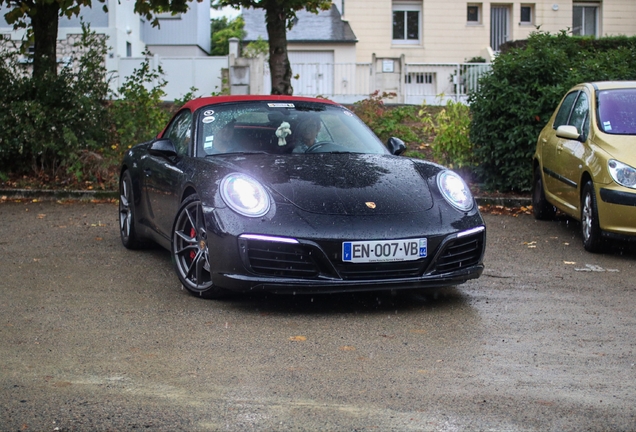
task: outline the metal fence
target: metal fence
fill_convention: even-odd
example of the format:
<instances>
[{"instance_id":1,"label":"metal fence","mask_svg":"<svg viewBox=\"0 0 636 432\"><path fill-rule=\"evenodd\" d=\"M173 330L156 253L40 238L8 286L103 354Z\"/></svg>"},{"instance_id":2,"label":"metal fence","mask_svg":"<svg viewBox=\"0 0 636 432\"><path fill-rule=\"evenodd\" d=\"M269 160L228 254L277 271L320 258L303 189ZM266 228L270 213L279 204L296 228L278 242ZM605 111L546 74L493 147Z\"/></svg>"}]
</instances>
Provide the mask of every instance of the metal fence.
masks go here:
<instances>
[{"instance_id":1,"label":"metal fence","mask_svg":"<svg viewBox=\"0 0 636 432\"><path fill-rule=\"evenodd\" d=\"M393 80L399 84L390 88L385 85L387 80L382 76L384 72L376 70L372 63L325 64L321 63L292 63L293 86L295 95L312 97L321 96L343 103L352 103L367 98L375 92L396 92L395 102L414 104L443 105L449 99L467 103L469 94L478 89L480 77L491 70L491 65L483 63L406 63L397 73L402 75ZM263 80L265 92L269 93L271 88L269 68L266 64Z\"/></svg>"}]
</instances>

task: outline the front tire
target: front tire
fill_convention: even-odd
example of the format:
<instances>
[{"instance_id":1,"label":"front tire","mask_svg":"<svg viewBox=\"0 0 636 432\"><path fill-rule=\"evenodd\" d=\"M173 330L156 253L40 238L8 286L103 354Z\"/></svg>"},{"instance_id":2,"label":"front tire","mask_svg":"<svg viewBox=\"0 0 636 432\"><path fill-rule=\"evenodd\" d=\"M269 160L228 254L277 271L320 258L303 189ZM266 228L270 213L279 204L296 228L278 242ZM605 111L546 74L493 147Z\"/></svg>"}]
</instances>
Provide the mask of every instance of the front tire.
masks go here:
<instances>
[{"instance_id":1,"label":"front tire","mask_svg":"<svg viewBox=\"0 0 636 432\"><path fill-rule=\"evenodd\" d=\"M532 198L533 214L536 220L549 220L554 219L556 212L556 208L548 202L545 196L540 167L537 167L534 172L533 186L532 191Z\"/></svg>"},{"instance_id":2,"label":"front tire","mask_svg":"<svg viewBox=\"0 0 636 432\"><path fill-rule=\"evenodd\" d=\"M589 181L584 185L581 201L581 228L584 248L588 251L594 253L603 252L603 243L602 232L600 228L595 191L594 192L593 182Z\"/></svg>"},{"instance_id":3,"label":"front tire","mask_svg":"<svg viewBox=\"0 0 636 432\"><path fill-rule=\"evenodd\" d=\"M207 233L201 202L196 195L190 195L183 203L177 214L173 229L171 252L177 274L184 287L193 295L205 298L221 298L226 294L224 290L215 286L212 281L212 272L208 248Z\"/></svg>"}]
</instances>

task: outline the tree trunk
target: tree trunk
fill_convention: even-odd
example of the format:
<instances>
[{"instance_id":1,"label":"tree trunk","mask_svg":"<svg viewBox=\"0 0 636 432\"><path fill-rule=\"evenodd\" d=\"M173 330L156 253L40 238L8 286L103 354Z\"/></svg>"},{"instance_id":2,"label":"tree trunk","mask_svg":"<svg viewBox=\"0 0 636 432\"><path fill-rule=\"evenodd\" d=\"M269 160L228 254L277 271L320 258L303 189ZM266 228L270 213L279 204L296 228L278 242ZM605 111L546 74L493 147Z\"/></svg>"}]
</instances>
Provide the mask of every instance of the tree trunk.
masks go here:
<instances>
[{"instance_id":1,"label":"tree trunk","mask_svg":"<svg viewBox=\"0 0 636 432\"><path fill-rule=\"evenodd\" d=\"M35 44L34 48L33 69L33 78L41 78L49 73L55 75L57 72L57 60L56 56L58 25L60 5L56 0L50 3L42 2L37 2L37 8L31 16Z\"/></svg>"},{"instance_id":2,"label":"tree trunk","mask_svg":"<svg viewBox=\"0 0 636 432\"><path fill-rule=\"evenodd\" d=\"M266 9L266 26L268 34L269 44L269 61L271 77L271 94L280 95L293 95L293 90L291 83L292 72L287 52L286 25L286 15L282 7L274 1L269 4Z\"/></svg>"}]
</instances>

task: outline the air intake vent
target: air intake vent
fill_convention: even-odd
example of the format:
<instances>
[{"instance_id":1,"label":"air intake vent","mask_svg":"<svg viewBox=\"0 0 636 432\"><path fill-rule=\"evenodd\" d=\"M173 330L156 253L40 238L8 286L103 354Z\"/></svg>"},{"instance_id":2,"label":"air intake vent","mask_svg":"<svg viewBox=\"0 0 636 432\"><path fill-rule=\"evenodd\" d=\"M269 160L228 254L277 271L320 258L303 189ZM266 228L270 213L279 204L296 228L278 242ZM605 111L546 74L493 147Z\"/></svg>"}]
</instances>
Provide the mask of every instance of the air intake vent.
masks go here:
<instances>
[{"instance_id":1,"label":"air intake vent","mask_svg":"<svg viewBox=\"0 0 636 432\"><path fill-rule=\"evenodd\" d=\"M482 253L484 238L484 231L472 235L458 238L446 244L443 251L438 260L433 274L439 274L446 273L470 267L479 263Z\"/></svg>"},{"instance_id":2,"label":"air intake vent","mask_svg":"<svg viewBox=\"0 0 636 432\"><path fill-rule=\"evenodd\" d=\"M301 245L254 240L246 240L247 250L247 256L251 269L254 273L271 276L277 276L299 278L315 277L319 273L315 262L312 257L312 252Z\"/></svg>"},{"instance_id":3,"label":"air intake vent","mask_svg":"<svg viewBox=\"0 0 636 432\"><path fill-rule=\"evenodd\" d=\"M415 277L421 275L423 268L423 263L421 259L417 261L395 262L363 264L349 263L341 263L336 266L341 278L349 280L366 280L389 279L409 277Z\"/></svg>"}]
</instances>

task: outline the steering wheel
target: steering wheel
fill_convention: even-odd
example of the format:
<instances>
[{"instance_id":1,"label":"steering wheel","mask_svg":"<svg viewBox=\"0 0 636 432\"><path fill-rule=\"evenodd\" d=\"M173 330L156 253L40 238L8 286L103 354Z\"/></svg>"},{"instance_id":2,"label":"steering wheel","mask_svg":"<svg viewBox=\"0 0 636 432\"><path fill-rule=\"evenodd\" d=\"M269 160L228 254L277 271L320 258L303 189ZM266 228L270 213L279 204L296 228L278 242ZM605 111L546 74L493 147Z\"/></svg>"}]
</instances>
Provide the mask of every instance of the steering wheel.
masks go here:
<instances>
[{"instance_id":1,"label":"steering wheel","mask_svg":"<svg viewBox=\"0 0 636 432\"><path fill-rule=\"evenodd\" d=\"M317 152L318 149L327 145L333 144L332 142L328 141L320 141L315 143L306 150L305 153L313 153Z\"/></svg>"}]
</instances>

